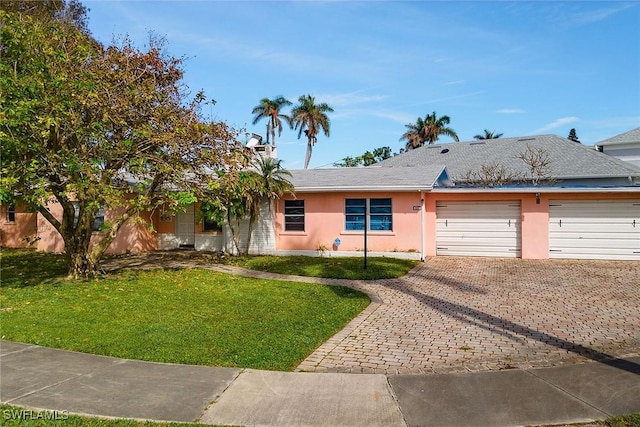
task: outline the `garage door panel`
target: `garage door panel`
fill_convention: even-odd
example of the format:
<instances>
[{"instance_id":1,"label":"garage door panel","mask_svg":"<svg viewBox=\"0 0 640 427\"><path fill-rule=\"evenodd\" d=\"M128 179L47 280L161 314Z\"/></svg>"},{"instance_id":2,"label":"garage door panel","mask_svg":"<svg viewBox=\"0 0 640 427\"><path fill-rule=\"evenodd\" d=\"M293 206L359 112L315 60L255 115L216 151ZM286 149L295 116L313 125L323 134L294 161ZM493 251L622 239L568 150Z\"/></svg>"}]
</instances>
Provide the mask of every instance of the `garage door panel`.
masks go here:
<instances>
[{"instance_id":1,"label":"garage door panel","mask_svg":"<svg viewBox=\"0 0 640 427\"><path fill-rule=\"evenodd\" d=\"M446 229L441 229L442 233L438 235L443 237L448 236L456 236L460 238L471 237L482 237L486 238L497 237L514 237L514 231L516 233L521 229L518 227L512 227L511 229L507 228L506 230L495 229L491 230L472 230L468 227L459 227L453 226L449 225Z\"/></svg>"},{"instance_id":2,"label":"garage door panel","mask_svg":"<svg viewBox=\"0 0 640 427\"><path fill-rule=\"evenodd\" d=\"M586 253L581 253L579 257L571 257L571 259L600 260L635 260L640 261L640 253L635 258L627 254L622 254L618 252L588 252ZM552 256L552 252L550 252L550 258L555 259L566 259L569 257L563 256Z\"/></svg>"},{"instance_id":3,"label":"garage door panel","mask_svg":"<svg viewBox=\"0 0 640 427\"><path fill-rule=\"evenodd\" d=\"M634 234L634 227L628 223L603 223L599 225L595 223L569 223L565 224L564 221L561 226L553 223L549 224L549 230L555 234L562 235L569 235L573 238L577 238L582 235L587 235L592 234L596 235L601 234L606 234L617 235L618 237L625 236L629 236ZM637 234L640 235L640 225L636 226L638 230Z\"/></svg>"},{"instance_id":4,"label":"garage door panel","mask_svg":"<svg viewBox=\"0 0 640 427\"><path fill-rule=\"evenodd\" d=\"M458 238L446 236L438 240L438 247L453 246L481 246L483 245L489 247L506 247L513 244L514 241L509 236L499 237L495 237L489 240L487 238L477 237L473 238L473 237Z\"/></svg>"},{"instance_id":5,"label":"garage door panel","mask_svg":"<svg viewBox=\"0 0 640 427\"><path fill-rule=\"evenodd\" d=\"M602 250L607 248L636 250L640 251L638 247L639 242L638 239L627 238L615 239L602 235L598 237L587 237L593 245L594 249L598 250ZM550 244L552 247L573 248L581 248L581 246L575 244L576 239L571 239L567 238L561 239L559 238L550 240Z\"/></svg>"},{"instance_id":6,"label":"garage door panel","mask_svg":"<svg viewBox=\"0 0 640 427\"><path fill-rule=\"evenodd\" d=\"M504 247L495 247L483 245L481 246L471 246L467 245L461 246L450 245L445 247L438 247L438 255L451 256L468 256L491 257L511 257L515 258L520 256L520 252L516 250L505 252Z\"/></svg>"},{"instance_id":7,"label":"garage door panel","mask_svg":"<svg viewBox=\"0 0 640 427\"><path fill-rule=\"evenodd\" d=\"M549 257L554 258L640 260L640 202L633 200L601 200L597 201L550 201L549 222Z\"/></svg>"},{"instance_id":8,"label":"garage door panel","mask_svg":"<svg viewBox=\"0 0 640 427\"><path fill-rule=\"evenodd\" d=\"M436 205L436 254L441 255L465 256L520 257L520 203L515 202L439 202Z\"/></svg>"}]
</instances>

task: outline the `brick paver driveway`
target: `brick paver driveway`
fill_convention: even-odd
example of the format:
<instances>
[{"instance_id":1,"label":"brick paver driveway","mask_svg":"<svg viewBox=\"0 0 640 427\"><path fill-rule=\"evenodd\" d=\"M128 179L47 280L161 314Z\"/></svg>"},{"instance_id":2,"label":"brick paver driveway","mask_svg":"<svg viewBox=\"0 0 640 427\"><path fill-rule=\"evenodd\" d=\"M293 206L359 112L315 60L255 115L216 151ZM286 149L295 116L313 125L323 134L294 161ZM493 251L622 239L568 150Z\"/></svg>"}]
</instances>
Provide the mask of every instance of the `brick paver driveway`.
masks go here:
<instances>
[{"instance_id":1,"label":"brick paver driveway","mask_svg":"<svg viewBox=\"0 0 640 427\"><path fill-rule=\"evenodd\" d=\"M431 373L537 367L619 356L638 355L640 350L640 262L534 260L437 257L430 259L401 279L358 283L358 287L379 298L379 304L375 302L343 330L319 348L299 366L298 370L322 372Z\"/></svg>"}]
</instances>

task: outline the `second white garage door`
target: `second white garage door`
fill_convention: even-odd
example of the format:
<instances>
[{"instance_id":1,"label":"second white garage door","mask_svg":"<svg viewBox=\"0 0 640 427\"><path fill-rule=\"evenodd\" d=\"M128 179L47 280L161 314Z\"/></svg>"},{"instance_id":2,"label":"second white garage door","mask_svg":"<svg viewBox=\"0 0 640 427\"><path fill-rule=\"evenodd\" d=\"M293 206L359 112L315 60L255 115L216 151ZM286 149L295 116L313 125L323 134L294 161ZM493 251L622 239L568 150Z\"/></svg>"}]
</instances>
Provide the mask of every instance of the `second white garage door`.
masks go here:
<instances>
[{"instance_id":1,"label":"second white garage door","mask_svg":"<svg viewBox=\"0 0 640 427\"><path fill-rule=\"evenodd\" d=\"M436 207L436 251L437 255L464 256L515 257L521 257L521 211L519 201L503 202L437 202Z\"/></svg>"},{"instance_id":2,"label":"second white garage door","mask_svg":"<svg viewBox=\"0 0 640 427\"><path fill-rule=\"evenodd\" d=\"M587 201L565 200L551 200L549 211L549 258L596 259L629 260L640 260L640 200L595 200Z\"/></svg>"}]
</instances>

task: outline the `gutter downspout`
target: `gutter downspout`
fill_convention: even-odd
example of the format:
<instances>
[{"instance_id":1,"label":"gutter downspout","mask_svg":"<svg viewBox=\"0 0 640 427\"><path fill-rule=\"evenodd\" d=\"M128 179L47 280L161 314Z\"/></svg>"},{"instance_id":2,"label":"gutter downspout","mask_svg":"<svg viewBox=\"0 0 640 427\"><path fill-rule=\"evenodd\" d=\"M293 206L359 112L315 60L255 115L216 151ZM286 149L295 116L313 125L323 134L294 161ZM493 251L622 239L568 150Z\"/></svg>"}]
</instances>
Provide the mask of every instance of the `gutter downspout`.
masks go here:
<instances>
[{"instance_id":1,"label":"gutter downspout","mask_svg":"<svg viewBox=\"0 0 640 427\"><path fill-rule=\"evenodd\" d=\"M421 262L425 262L425 238L424 231L425 233L424 220L425 222L424 216L425 204L424 193L421 193L422 197L421 198L420 221L421 226L421 230L420 234L421 238Z\"/></svg>"}]
</instances>

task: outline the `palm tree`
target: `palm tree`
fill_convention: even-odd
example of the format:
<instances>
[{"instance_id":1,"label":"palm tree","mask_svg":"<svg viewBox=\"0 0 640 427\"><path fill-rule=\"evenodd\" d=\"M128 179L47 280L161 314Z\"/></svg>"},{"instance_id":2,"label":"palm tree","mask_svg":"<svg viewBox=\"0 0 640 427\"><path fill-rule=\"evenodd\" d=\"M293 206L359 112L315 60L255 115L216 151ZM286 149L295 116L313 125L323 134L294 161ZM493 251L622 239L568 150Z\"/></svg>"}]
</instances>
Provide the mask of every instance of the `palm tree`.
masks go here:
<instances>
[{"instance_id":1,"label":"palm tree","mask_svg":"<svg viewBox=\"0 0 640 427\"><path fill-rule=\"evenodd\" d=\"M258 156L253 162L254 170L249 171L249 179L242 191L247 213L248 211L249 216L247 244L246 251L248 252L250 247L253 228L260 214L260 208L265 198L268 203L269 213L273 212L272 203L277 200L287 193L293 193L294 187L287 177L291 177L291 173L282 167L281 160L277 160L269 157Z\"/></svg>"},{"instance_id":2,"label":"palm tree","mask_svg":"<svg viewBox=\"0 0 640 427\"><path fill-rule=\"evenodd\" d=\"M424 127L425 129L425 121L421 118L419 116L415 124L409 124L405 125L406 129L407 129L400 139L400 141L407 141L405 146L407 150L417 148L425 144L425 138L423 132Z\"/></svg>"},{"instance_id":3,"label":"palm tree","mask_svg":"<svg viewBox=\"0 0 640 427\"><path fill-rule=\"evenodd\" d=\"M493 139L497 139L501 137L504 133L500 133L496 134L495 131L488 131L486 128L484 131L484 135L479 134L474 136L474 139L479 140Z\"/></svg>"},{"instance_id":4,"label":"palm tree","mask_svg":"<svg viewBox=\"0 0 640 427\"><path fill-rule=\"evenodd\" d=\"M260 197L265 197L270 200L276 200L283 196L286 192L291 192L295 189L292 184L287 178L292 176L290 172L282 167L282 160L278 160L268 157L258 156L253 163L256 170L254 175L257 182L258 193Z\"/></svg>"},{"instance_id":5,"label":"palm tree","mask_svg":"<svg viewBox=\"0 0 640 427\"><path fill-rule=\"evenodd\" d=\"M315 100L313 96L309 95L303 95L298 98L299 104L293 107L291 114L294 129L299 130L297 138L301 137L302 132L304 132L308 140L304 168L307 169L311 158L313 145L317 142L317 134L321 129L328 138L330 133L330 122L327 113L335 111L326 103L315 104Z\"/></svg>"},{"instance_id":6,"label":"palm tree","mask_svg":"<svg viewBox=\"0 0 640 427\"><path fill-rule=\"evenodd\" d=\"M444 135L452 137L456 142L460 142L456 132L451 128L447 126L450 122L449 116L445 116L437 117L435 111L425 117L425 122L424 133L427 144L433 144L439 139L440 135Z\"/></svg>"},{"instance_id":7,"label":"palm tree","mask_svg":"<svg viewBox=\"0 0 640 427\"><path fill-rule=\"evenodd\" d=\"M270 136L275 148L276 129L278 132L278 136L281 136L283 126L282 125L282 118L291 126L291 118L287 115L281 113L281 109L292 104L291 102L282 96L279 96L273 99L264 98L260 100L260 104L253 108L252 113L254 116L252 124L255 124L263 118L268 118L266 136L267 140L267 144L269 144Z\"/></svg>"},{"instance_id":8,"label":"palm tree","mask_svg":"<svg viewBox=\"0 0 640 427\"><path fill-rule=\"evenodd\" d=\"M434 111L432 114L429 114L423 119L419 117L415 124L410 124L404 125L407 129L400 139L400 141L407 141L406 146L406 150L418 148L426 143L431 144L435 143L441 135L451 136L457 143L459 139L455 131L446 125L450 124L450 119L447 115L438 117Z\"/></svg>"}]
</instances>

